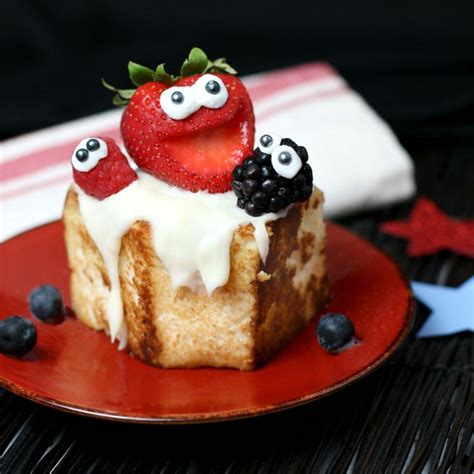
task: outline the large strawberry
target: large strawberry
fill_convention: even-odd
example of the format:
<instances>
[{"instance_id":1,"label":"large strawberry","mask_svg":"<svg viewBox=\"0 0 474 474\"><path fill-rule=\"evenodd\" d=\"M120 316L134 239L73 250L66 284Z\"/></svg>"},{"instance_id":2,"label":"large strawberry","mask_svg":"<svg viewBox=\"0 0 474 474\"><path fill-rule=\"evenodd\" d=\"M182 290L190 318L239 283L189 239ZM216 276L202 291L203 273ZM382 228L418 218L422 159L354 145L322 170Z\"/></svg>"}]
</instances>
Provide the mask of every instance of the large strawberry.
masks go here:
<instances>
[{"instance_id":1,"label":"large strawberry","mask_svg":"<svg viewBox=\"0 0 474 474\"><path fill-rule=\"evenodd\" d=\"M117 105L127 105L121 120L121 132L129 154L141 169L166 182L194 192L204 190L213 193L224 192L231 189L232 170L252 153L254 138L254 117L252 104L244 85L234 75L236 71L222 59L210 62L204 52L194 47L181 69L181 76L175 77L166 73L163 64L157 67L155 71L131 62L129 66L129 76L138 89L120 90L104 84L117 93L113 101Z\"/></svg>"}]
</instances>

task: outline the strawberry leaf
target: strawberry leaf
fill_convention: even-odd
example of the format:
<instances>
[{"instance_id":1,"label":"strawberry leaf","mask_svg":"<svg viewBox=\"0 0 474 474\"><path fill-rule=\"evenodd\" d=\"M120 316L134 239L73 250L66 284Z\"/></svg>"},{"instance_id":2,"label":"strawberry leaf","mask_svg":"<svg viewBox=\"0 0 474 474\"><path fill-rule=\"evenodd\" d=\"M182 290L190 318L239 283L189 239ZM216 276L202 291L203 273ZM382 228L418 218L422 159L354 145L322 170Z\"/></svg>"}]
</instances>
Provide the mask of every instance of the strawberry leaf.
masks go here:
<instances>
[{"instance_id":1,"label":"strawberry leaf","mask_svg":"<svg viewBox=\"0 0 474 474\"><path fill-rule=\"evenodd\" d=\"M195 47L191 49L191 50L187 59L186 58L181 67L181 73L180 71L182 77L187 77L195 74L199 74L203 73L206 69L208 64L208 60L207 56L202 49Z\"/></svg>"},{"instance_id":2,"label":"strawberry leaf","mask_svg":"<svg viewBox=\"0 0 474 474\"><path fill-rule=\"evenodd\" d=\"M128 105L129 101L128 99L125 99L120 96L121 95L115 94L112 100L113 105L119 107Z\"/></svg>"},{"instance_id":3,"label":"strawberry leaf","mask_svg":"<svg viewBox=\"0 0 474 474\"><path fill-rule=\"evenodd\" d=\"M143 66L129 60L128 66L128 70L131 81L134 85L138 87L142 85L155 80L154 75L155 77L155 72L151 69L147 67Z\"/></svg>"},{"instance_id":4,"label":"strawberry leaf","mask_svg":"<svg viewBox=\"0 0 474 474\"><path fill-rule=\"evenodd\" d=\"M119 89L113 86L107 82L103 79L102 78L102 83L105 88L116 93L125 99L130 99L136 90L137 89Z\"/></svg>"},{"instance_id":5,"label":"strawberry leaf","mask_svg":"<svg viewBox=\"0 0 474 474\"><path fill-rule=\"evenodd\" d=\"M219 73L236 74L237 72L233 67L228 64L225 58L219 58L213 61L209 60L207 56L202 49L195 47L191 49L187 58L181 66L181 76L175 76L166 72L164 63L158 65L154 71L147 67L131 61L128 64L128 70L131 81L137 88L147 83L156 81L171 86L176 81L181 78L197 74L210 73L214 72ZM121 106L128 104L136 89L118 89L108 83L102 78L102 85L114 93L113 101L114 105Z\"/></svg>"},{"instance_id":6,"label":"strawberry leaf","mask_svg":"<svg viewBox=\"0 0 474 474\"><path fill-rule=\"evenodd\" d=\"M102 83L104 87L113 92L115 92L115 96L114 96L112 101L114 105L119 106L127 105L131 97L135 93L136 89L118 89L107 82L102 78Z\"/></svg>"},{"instance_id":7,"label":"strawberry leaf","mask_svg":"<svg viewBox=\"0 0 474 474\"><path fill-rule=\"evenodd\" d=\"M168 85L172 85L177 78L170 74L165 71L165 63L158 65L155 72L154 73L154 80Z\"/></svg>"},{"instance_id":8,"label":"strawberry leaf","mask_svg":"<svg viewBox=\"0 0 474 474\"><path fill-rule=\"evenodd\" d=\"M219 58L213 61L208 61L207 67L206 68L204 72L218 72L232 74L237 74L237 71L231 66L227 63L226 58Z\"/></svg>"}]
</instances>

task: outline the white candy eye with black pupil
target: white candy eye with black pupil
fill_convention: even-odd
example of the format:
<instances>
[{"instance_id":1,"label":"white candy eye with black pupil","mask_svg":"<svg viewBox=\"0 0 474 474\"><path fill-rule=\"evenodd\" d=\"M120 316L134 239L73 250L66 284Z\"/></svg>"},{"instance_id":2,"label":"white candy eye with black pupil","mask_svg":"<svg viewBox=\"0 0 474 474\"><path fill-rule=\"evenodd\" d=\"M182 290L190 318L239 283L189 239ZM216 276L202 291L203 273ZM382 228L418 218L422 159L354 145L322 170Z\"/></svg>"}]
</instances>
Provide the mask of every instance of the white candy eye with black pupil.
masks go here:
<instances>
[{"instance_id":1,"label":"white candy eye with black pupil","mask_svg":"<svg viewBox=\"0 0 474 474\"><path fill-rule=\"evenodd\" d=\"M175 120L181 120L186 118L194 113L200 108L200 104L196 102L195 95L193 92L192 87L172 87L162 91L160 98L160 104L163 111L171 118Z\"/></svg>"},{"instance_id":2,"label":"white candy eye with black pupil","mask_svg":"<svg viewBox=\"0 0 474 474\"><path fill-rule=\"evenodd\" d=\"M273 134L263 134L259 139L259 144L258 148L264 153L269 154L271 154L275 148L277 148L280 144L282 139L280 136Z\"/></svg>"},{"instance_id":3,"label":"white candy eye with black pupil","mask_svg":"<svg viewBox=\"0 0 474 474\"><path fill-rule=\"evenodd\" d=\"M201 106L214 109L224 106L228 99L228 91L222 79L212 74L205 74L196 81L192 88L195 94L196 100Z\"/></svg>"},{"instance_id":4,"label":"white candy eye with black pupil","mask_svg":"<svg viewBox=\"0 0 474 474\"><path fill-rule=\"evenodd\" d=\"M285 145L281 145L276 148L272 151L272 155L271 159L272 165L276 172L281 176L285 178L290 179L294 178L300 170L302 166L302 162L300 158L294 149L289 146Z\"/></svg>"},{"instance_id":5,"label":"white candy eye with black pupil","mask_svg":"<svg viewBox=\"0 0 474 474\"><path fill-rule=\"evenodd\" d=\"M83 172L87 172L93 169L97 165L99 161L107 156L108 152L107 144L99 138L86 138L81 141L75 149L72 156L72 166L78 171Z\"/></svg>"}]
</instances>

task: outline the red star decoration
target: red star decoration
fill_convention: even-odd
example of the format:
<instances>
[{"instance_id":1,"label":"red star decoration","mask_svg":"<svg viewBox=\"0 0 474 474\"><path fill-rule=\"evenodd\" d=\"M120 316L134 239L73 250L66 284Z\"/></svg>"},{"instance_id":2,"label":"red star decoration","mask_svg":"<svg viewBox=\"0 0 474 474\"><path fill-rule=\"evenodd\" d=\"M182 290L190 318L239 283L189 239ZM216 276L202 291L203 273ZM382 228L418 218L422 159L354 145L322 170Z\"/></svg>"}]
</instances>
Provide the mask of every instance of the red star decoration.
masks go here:
<instances>
[{"instance_id":1,"label":"red star decoration","mask_svg":"<svg viewBox=\"0 0 474 474\"><path fill-rule=\"evenodd\" d=\"M444 214L432 201L422 196L416 202L407 221L392 221L384 223L379 227L382 232L409 240L408 251L408 256L419 256L432 254L444 249L447 249L459 254L474 258L474 220L455 220Z\"/></svg>"}]
</instances>

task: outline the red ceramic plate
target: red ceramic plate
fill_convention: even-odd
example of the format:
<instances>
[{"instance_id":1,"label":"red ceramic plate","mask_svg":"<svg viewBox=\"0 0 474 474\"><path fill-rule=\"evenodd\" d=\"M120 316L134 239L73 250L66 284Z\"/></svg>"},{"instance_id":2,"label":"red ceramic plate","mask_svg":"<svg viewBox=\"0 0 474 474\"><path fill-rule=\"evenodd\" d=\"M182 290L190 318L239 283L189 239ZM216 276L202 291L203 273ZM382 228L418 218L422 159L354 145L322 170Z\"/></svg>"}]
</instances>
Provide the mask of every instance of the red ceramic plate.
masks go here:
<instances>
[{"instance_id":1,"label":"red ceramic plate","mask_svg":"<svg viewBox=\"0 0 474 474\"><path fill-rule=\"evenodd\" d=\"M354 321L359 344L336 357L325 353L315 340L315 321L271 362L255 372L218 369L159 369L151 367L116 349L105 335L88 329L72 318L57 327L38 323L38 345L23 361L0 355L0 385L15 393L46 405L75 413L108 419L142 423L183 423L215 421L247 417L285 409L323 397L367 375L387 359L401 343L407 334L412 323L412 298L409 288L393 262L371 245L338 226L329 224L327 252L333 299L327 310L343 312ZM69 300L67 263L62 237L62 223L56 222L23 234L0 246L1 277L0 286L0 319L12 314L28 315L27 296L32 288L43 283L51 283L62 290L67 305Z\"/></svg>"}]
</instances>

